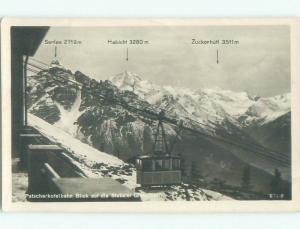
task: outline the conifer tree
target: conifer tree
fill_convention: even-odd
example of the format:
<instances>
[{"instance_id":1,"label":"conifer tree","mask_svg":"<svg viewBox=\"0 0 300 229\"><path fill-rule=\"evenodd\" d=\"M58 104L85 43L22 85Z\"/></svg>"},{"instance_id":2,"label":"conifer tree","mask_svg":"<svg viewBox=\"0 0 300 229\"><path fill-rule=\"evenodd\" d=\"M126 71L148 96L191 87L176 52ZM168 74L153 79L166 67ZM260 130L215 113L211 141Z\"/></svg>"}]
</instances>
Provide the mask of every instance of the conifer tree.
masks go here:
<instances>
[{"instance_id":1,"label":"conifer tree","mask_svg":"<svg viewBox=\"0 0 300 229\"><path fill-rule=\"evenodd\" d=\"M274 175L272 179L270 184L271 188L271 192L275 194L280 194L282 193L281 182L282 184L281 175L282 175L280 171L276 168L274 171Z\"/></svg>"},{"instance_id":2,"label":"conifer tree","mask_svg":"<svg viewBox=\"0 0 300 229\"><path fill-rule=\"evenodd\" d=\"M243 170L242 183L243 190L244 189L249 191L251 188L251 173L250 168L249 166L245 166Z\"/></svg>"}]
</instances>

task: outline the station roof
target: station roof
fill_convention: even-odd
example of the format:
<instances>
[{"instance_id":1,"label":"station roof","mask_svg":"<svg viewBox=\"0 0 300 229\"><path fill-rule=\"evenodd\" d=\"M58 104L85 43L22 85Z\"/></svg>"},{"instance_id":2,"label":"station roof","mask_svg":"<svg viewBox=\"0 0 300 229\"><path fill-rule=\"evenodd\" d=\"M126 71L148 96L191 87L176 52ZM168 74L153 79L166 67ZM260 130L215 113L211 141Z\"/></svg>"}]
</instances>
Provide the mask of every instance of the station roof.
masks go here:
<instances>
[{"instance_id":1,"label":"station roof","mask_svg":"<svg viewBox=\"0 0 300 229\"><path fill-rule=\"evenodd\" d=\"M49 27L45 26L13 26L11 29L12 40L14 51L15 51L20 54L23 55L33 56L38 48L44 37L49 29Z\"/></svg>"}]
</instances>

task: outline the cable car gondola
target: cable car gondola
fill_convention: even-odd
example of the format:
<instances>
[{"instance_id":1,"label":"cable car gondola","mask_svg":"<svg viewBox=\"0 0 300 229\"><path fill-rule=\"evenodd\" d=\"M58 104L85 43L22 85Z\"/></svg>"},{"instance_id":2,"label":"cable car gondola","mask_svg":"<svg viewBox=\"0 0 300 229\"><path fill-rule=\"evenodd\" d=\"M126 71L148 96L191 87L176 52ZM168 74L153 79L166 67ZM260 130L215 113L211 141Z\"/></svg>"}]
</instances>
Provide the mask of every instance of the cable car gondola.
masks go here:
<instances>
[{"instance_id":1,"label":"cable car gondola","mask_svg":"<svg viewBox=\"0 0 300 229\"><path fill-rule=\"evenodd\" d=\"M157 129L155 135L155 141L153 147L153 151L151 155L141 155L136 158L137 178L137 184L139 184L143 187L148 186L159 186L177 184L181 184L181 160L180 156L175 155L171 155L171 151L168 150L168 145L166 139L165 132L163 124L164 115L164 111L161 111L158 116L158 122Z\"/></svg>"}]
</instances>

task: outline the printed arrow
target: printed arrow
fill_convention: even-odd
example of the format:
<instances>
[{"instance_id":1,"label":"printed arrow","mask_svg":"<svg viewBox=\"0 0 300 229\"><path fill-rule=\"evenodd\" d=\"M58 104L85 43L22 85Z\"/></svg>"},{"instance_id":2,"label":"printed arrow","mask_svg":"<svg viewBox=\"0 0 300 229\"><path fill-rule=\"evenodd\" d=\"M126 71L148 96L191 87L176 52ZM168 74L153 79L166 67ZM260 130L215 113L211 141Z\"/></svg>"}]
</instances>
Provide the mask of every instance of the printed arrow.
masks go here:
<instances>
[{"instance_id":1,"label":"printed arrow","mask_svg":"<svg viewBox=\"0 0 300 229\"><path fill-rule=\"evenodd\" d=\"M218 64L219 62L219 58L218 49L216 55L217 53L217 59L216 63Z\"/></svg>"},{"instance_id":2,"label":"printed arrow","mask_svg":"<svg viewBox=\"0 0 300 229\"><path fill-rule=\"evenodd\" d=\"M126 61L128 61L129 60L128 55L128 47L126 50Z\"/></svg>"}]
</instances>

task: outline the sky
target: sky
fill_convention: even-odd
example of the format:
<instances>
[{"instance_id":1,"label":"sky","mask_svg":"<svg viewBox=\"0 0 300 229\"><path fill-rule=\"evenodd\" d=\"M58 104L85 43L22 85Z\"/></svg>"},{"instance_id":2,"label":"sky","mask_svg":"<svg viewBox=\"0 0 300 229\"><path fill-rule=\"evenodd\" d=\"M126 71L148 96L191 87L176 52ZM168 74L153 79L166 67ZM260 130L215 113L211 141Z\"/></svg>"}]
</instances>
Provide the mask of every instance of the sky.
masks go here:
<instances>
[{"instance_id":1,"label":"sky","mask_svg":"<svg viewBox=\"0 0 300 229\"><path fill-rule=\"evenodd\" d=\"M257 95L266 97L284 93L290 92L290 35L288 26L179 26L165 27L161 26L149 27L51 27L44 39L50 41L54 40L61 41L68 39L81 41L81 44L57 44L58 56L60 63L74 72L78 70L89 76L98 80L103 80L125 71L129 71L138 74L142 79L150 81L156 84L192 88L190 89L212 88L217 87L234 91L245 91L253 95ZM43 41L34 57L42 61L50 64L54 56L54 44L47 44ZM201 40L231 40L238 41L238 44L225 45L201 44L192 44L192 39ZM108 44L108 40L130 40L131 38L150 42L145 45L116 45ZM126 51L128 47L129 60L126 60ZM217 50L218 52L219 63L217 63Z\"/></svg>"}]
</instances>

